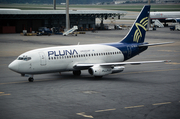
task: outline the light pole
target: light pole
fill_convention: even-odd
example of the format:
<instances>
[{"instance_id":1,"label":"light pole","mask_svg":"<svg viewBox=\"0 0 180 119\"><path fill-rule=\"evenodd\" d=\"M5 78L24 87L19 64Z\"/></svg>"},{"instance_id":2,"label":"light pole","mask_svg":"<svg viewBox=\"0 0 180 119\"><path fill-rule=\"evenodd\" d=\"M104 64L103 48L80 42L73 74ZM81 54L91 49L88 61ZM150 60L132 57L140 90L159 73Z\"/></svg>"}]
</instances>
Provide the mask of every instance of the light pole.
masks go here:
<instances>
[{"instance_id":1,"label":"light pole","mask_svg":"<svg viewBox=\"0 0 180 119\"><path fill-rule=\"evenodd\" d=\"M147 29L149 32L150 24L150 12L149 10L149 14L148 21ZM150 5L150 0L148 0L148 5Z\"/></svg>"},{"instance_id":2,"label":"light pole","mask_svg":"<svg viewBox=\"0 0 180 119\"><path fill-rule=\"evenodd\" d=\"M69 30L70 28L70 23L69 20L70 22L69 17L69 0L66 0L66 27L65 31Z\"/></svg>"},{"instance_id":3,"label":"light pole","mask_svg":"<svg viewBox=\"0 0 180 119\"><path fill-rule=\"evenodd\" d=\"M53 7L54 5L53 9L56 10L56 0L53 0Z\"/></svg>"}]
</instances>

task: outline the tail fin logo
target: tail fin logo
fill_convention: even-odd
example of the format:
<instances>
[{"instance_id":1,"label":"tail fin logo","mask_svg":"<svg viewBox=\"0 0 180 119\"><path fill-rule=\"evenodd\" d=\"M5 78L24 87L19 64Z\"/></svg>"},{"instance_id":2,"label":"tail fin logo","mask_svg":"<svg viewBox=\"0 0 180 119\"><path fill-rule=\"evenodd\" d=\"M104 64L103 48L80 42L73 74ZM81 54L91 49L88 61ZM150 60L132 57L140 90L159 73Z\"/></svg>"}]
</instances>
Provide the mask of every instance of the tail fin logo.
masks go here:
<instances>
[{"instance_id":1,"label":"tail fin logo","mask_svg":"<svg viewBox=\"0 0 180 119\"><path fill-rule=\"evenodd\" d=\"M138 28L141 27L146 31L146 28L145 28L148 23L148 17L143 18L140 22L141 23L135 23L135 25L137 28L134 34L134 36L133 41L138 43L140 38L141 36L142 38L142 34L140 29Z\"/></svg>"}]
</instances>

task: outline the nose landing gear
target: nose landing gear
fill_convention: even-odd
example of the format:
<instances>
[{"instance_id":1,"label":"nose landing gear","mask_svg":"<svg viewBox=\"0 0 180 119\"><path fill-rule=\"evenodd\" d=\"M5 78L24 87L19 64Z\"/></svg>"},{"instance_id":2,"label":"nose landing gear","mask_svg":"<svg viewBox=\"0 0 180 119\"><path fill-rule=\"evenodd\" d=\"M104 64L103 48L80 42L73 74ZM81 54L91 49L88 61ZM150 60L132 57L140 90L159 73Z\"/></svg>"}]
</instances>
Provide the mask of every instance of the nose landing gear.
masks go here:
<instances>
[{"instance_id":1,"label":"nose landing gear","mask_svg":"<svg viewBox=\"0 0 180 119\"><path fill-rule=\"evenodd\" d=\"M29 77L28 80L29 82L33 82L34 80L33 75L31 74L21 74L22 77Z\"/></svg>"}]
</instances>

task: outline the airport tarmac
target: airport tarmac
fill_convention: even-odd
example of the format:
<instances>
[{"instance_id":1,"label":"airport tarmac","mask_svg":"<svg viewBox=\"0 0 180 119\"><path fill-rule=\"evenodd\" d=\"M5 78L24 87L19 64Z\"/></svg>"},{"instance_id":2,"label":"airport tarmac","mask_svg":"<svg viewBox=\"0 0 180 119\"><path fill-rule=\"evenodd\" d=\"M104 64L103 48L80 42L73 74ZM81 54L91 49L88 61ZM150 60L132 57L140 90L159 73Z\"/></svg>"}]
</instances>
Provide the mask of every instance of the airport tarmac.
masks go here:
<instances>
[{"instance_id":1,"label":"airport tarmac","mask_svg":"<svg viewBox=\"0 0 180 119\"><path fill-rule=\"evenodd\" d=\"M123 72L106 76L101 79L96 79L89 75L87 71L82 71L82 75L78 77L73 76L72 72L54 73L49 74L35 75L33 83L28 82L28 77L22 77L18 74L9 70L7 65L11 62L19 55L24 52L37 48L52 46L76 45L79 41L82 44L117 42L119 41L127 34L128 30L116 30L98 31L97 33L87 32L84 34L78 34L78 36L62 36L58 35L46 36L22 36L19 34L0 34L0 114L0 118L3 119L40 119L44 118L63 119L86 119L90 118L99 119L173 119L180 119L180 73L180 38L179 31L170 31L168 27L164 28L159 28L155 31L148 31L146 37L146 42L152 43L163 42L169 42L173 41L176 43L153 47L149 47L146 51L128 61L140 61L163 60L172 60L172 62L166 63L161 63L137 65L126 66L125 70Z\"/></svg>"}]
</instances>

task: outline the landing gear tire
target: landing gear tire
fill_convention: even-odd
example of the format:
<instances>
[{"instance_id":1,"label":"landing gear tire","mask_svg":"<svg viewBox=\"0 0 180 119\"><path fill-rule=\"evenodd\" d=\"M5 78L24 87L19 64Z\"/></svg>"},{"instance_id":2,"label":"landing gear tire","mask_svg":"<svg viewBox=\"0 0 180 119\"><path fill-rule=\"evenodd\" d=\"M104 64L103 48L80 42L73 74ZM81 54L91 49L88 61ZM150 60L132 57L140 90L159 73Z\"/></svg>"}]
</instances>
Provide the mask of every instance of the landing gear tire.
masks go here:
<instances>
[{"instance_id":1,"label":"landing gear tire","mask_svg":"<svg viewBox=\"0 0 180 119\"><path fill-rule=\"evenodd\" d=\"M100 79L104 76L95 76L95 78Z\"/></svg>"},{"instance_id":2,"label":"landing gear tire","mask_svg":"<svg viewBox=\"0 0 180 119\"><path fill-rule=\"evenodd\" d=\"M81 75L81 71L79 70L77 71L73 71L73 75L78 76L80 76Z\"/></svg>"},{"instance_id":3,"label":"landing gear tire","mask_svg":"<svg viewBox=\"0 0 180 119\"><path fill-rule=\"evenodd\" d=\"M31 82L35 81L34 80L33 77L29 77L28 81Z\"/></svg>"}]
</instances>

